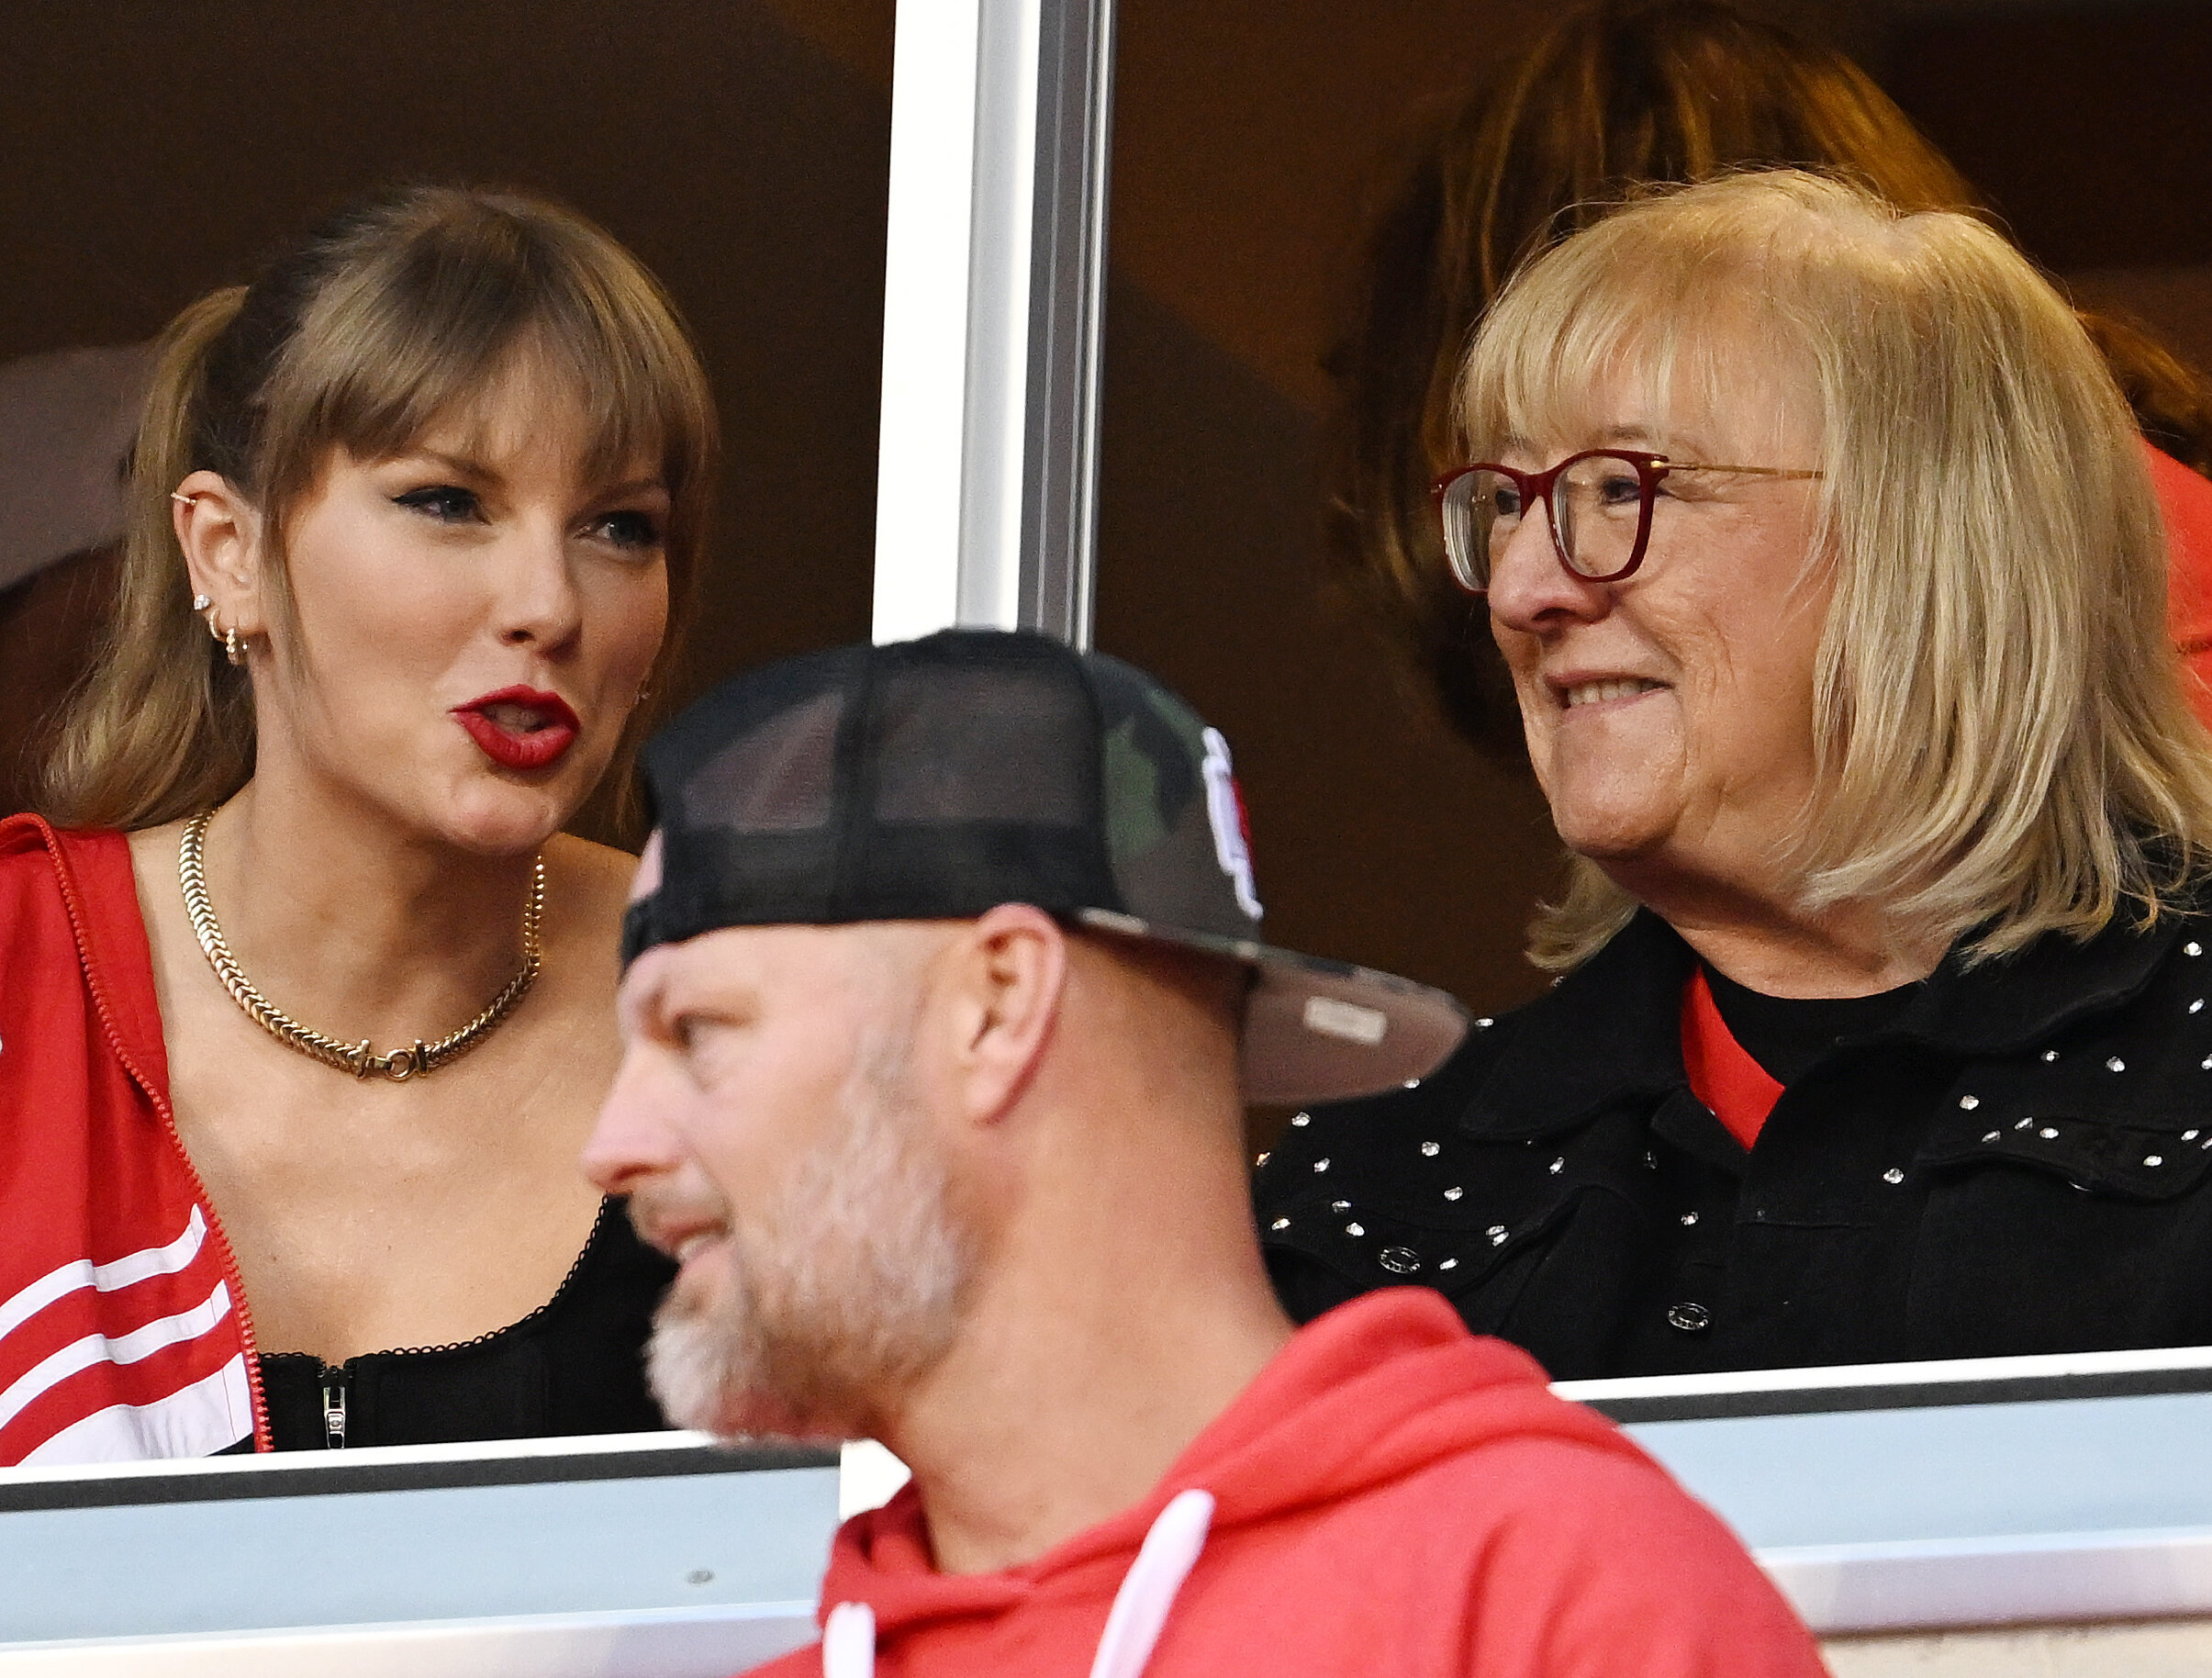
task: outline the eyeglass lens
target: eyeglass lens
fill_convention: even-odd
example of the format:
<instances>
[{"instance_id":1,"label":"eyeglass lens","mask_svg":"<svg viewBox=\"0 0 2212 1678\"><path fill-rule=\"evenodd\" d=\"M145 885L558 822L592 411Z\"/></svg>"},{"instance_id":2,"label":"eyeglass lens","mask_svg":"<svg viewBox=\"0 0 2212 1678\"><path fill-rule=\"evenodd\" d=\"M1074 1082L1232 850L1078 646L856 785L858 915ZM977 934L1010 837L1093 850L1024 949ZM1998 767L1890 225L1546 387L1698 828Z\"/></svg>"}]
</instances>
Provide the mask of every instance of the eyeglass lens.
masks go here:
<instances>
[{"instance_id":1,"label":"eyeglass lens","mask_svg":"<svg viewBox=\"0 0 2212 1678\"><path fill-rule=\"evenodd\" d=\"M1573 570L1587 577L1607 577L1630 565L1643 514L1643 480L1633 460L1594 453L1575 460L1554 479L1548 498L1557 549ZM1520 486L1503 473L1481 468L1463 475L1452 483L1444 497L1443 521L1448 556L1464 587L1486 590L1498 559L1519 529L1524 510Z\"/></svg>"}]
</instances>

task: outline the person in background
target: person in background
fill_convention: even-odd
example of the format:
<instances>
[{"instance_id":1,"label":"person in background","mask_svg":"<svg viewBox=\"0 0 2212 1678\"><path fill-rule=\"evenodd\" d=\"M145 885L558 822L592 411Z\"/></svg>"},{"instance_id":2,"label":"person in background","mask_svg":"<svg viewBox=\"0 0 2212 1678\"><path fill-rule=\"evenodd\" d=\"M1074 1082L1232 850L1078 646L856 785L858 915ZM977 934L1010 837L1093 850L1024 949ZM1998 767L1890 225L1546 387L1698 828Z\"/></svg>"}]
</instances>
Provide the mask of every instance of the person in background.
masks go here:
<instances>
[{"instance_id":1,"label":"person in background","mask_svg":"<svg viewBox=\"0 0 2212 1678\"><path fill-rule=\"evenodd\" d=\"M66 716L35 815L0 830L0 1461L42 1463L659 1427L639 1362L651 1309L671 1271L574 1171L574 1155L617 1063L615 940L631 858L560 833L599 781L624 773L697 562L717 442L709 395L689 338L654 280L607 234L567 210L519 196L418 187L353 207L285 250L251 283L194 303L162 338L134 446L121 579L96 671Z\"/></svg>"},{"instance_id":2,"label":"person in background","mask_svg":"<svg viewBox=\"0 0 2212 1678\"><path fill-rule=\"evenodd\" d=\"M150 368L151 344L131 345L34 354L0 367L0 816L28 808L61 703L90 669L99 625L113 601L124 520L124 484L128 449Z\"/></svg>"},{"instance_id":3,"label":"person in background","mask_svg":"<svg viewBox=\"0 0 2212 1678\"><path fill-rule=\"evenodd\" d=\"M1294 1334L1270 1294L1246 1205L1242 1103L1387 1088L1427 1071L1465 1030L1457 1003L1399 979L1266 948L1226 743L1134 667L1027 634L951 631L920 642L816 654L739 677L676 721L645 753L657 828L625 927L624 1061L586 1155L587 1167L682 1269L654 1329L653 1381L673 1418L721 1433L880 1438L913 1469L912 1483L839 1532L822 1591L824 1642L761 1670L786 1674L947 1673L1313 1674L1818 1673L1813 1642L1728 1533L1606 1421L1554 1397L1527 1357L1468 1334L1434 1293L1380 1292Z\"/></svg>"},{"instance_id":4,"label":"person in background","mask_svg":"<svg viewBox=\"0 0 2212 1678\"><path fill-rule=\"evenodd\" d=\"M1437 475L1468 457L1453 391L1474 330L1514 268L1596 218L1643 184L1698 181L1737 167L1801 167L1842 173L1904 208L1979 212L1973 189L1863 72L1843 55L1714 0L1600 0L1570 12L1516 62L1452 111L1420 144L1371 230L1348 324L1326 360L1338 393L1328 447L1327 547L1335 565L1458 731L1498 761L1523 769L1528 761L1511 680L1479 610L1451 581L1435 531L1428 491ZM2145 334L2119 320L2084 317L2136 409L2173 549L2170 576L2171 638L2189 664L2191 703L2212 718L2212 385Z\"/></svg>"},{"instance_id":5,"label":"person in background","mask_svg":"<svg viewBox=\"0 0 2212 1678\"><path fill-rule=\"evenodd\" d=\"M1484 318L1460 389L1473 460L1439 489L1439 537L1460 586L1485 602L1556 828L1577 859L1570 891L1539 918L1531 958L1560 976L1548 996L1481 1027L1441 1074L1374 1101L1299 1114L1257 1176L1258 1208L1276 1284L1299 1318L1412 1278L1443 1289L1470 1326L1522 1344L1561 1379L2205 1344L2212 1339L2212 741L2188 710L2166 638L2166 550L2139 437L2105 363L2064 301L1994 231L1956 212L1903 213L1869 192L1797 171L1738 174L1632 202L1525 267Z\"/></svg>"}]
</instances>

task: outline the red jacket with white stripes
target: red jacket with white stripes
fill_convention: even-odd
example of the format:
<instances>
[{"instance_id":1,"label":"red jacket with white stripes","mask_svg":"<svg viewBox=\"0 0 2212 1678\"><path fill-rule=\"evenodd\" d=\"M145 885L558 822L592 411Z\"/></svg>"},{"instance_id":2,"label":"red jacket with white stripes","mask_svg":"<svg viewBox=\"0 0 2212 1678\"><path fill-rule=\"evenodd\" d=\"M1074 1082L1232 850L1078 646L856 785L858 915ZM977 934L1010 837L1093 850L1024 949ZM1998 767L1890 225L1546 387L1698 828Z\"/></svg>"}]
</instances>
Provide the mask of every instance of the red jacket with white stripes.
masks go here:
<instances>
[{"instance_id":1,"label":"red jacket with white stripes","mask_svg":"<svg viewBox=\"0 0 2212 1678\"><path fill-rule=\"evenodd\" d=\"M269 1449L268 1429L237 1266L173 1128L160 1011L126 840L115 832L58 832L33 816L0 820L0 1464L57 1464L206 1455L242 1446Z\"/></svg>"}]
</instances>

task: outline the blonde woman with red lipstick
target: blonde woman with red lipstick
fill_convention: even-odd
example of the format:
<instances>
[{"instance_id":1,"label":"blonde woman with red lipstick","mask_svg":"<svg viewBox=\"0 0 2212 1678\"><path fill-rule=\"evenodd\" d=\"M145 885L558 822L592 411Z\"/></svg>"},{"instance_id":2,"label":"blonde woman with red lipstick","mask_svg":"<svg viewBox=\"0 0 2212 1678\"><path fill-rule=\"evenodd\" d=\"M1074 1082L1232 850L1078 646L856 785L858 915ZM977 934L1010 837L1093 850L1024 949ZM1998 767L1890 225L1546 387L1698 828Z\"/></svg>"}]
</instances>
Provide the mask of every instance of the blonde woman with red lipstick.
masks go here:
<instances>
[{"instance_id":1,"label":"blonde woman with red lipstick","mask_svg":"<svg viewBox=\"0 0 2212 1678\"><path fill-rule=\"evenodd\" d=\"M574 1165L620 1053L611 1005L629 857L562 833L595 786L627 767L698 548L716 443L709 395L687 333L651 275L605 233L564 209L525 197L419 188L355 207L283 252L253 283L194 304L166 335L136 448L126 572L107 658L70 714L40 817L0 826L0 1462L60 1462L659 1427L637 1357L666 1270Z\"/></svg>"}]
</instances>

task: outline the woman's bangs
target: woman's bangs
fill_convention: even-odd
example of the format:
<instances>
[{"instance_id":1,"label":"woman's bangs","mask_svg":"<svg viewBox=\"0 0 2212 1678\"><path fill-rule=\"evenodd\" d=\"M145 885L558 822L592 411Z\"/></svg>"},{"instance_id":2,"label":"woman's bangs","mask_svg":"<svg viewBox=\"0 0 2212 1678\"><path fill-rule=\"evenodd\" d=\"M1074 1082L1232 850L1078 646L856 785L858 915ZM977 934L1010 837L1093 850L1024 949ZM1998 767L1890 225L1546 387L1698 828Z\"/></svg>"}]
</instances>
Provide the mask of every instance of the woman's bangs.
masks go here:
<instances>
[{"instance_id":1,"label":"woman's bangs","mask_svg":"<svg viewBox=\"0 0 2212 1678\"><path fill-rule=\"evenodd\" d=\"M1484 459L1516 447L1545 454L1596 444L1621 419L1614 404L1622 390L1641 387L1646 412L1663 417L1670 411L1681 347L1674 331L1651 328L1646 300L1621 296L1584 297L1534 324L1535 330L1504 337L1501 352L1485 358L1480 346L1469 370L1469 427Z\"/></svg>"},{"instance_id":2,"label":"woman's bangs","mask_svg":"<svg viewBox=\"0 0 2212 1678\"><path fill-rule=\"evenodd\" d=\"M575 330L576 321L540 314L519 321L495 354L465 374L450 392L418 387L418 399L395 407L386 423L408 427L379 452L388 455L406 452L432 431L449 427L459 434L465 454L488 459L514 447L519 440L509 431L519 411L527 414L533 434L555 425L564 442L576 445L576 465L586 482L600 484L667 468L664 442L671 430L659 392L615 359L618 352L592 341L601 334Z\"/></svg>"},{"instance_id":3,"label":"woman's bangs","mask_svg":"<svg viewBox=\"0 0 2212 1678\"><path fill-rule=\"evenodd\" d=\"M536 397L572 399L582 418L587 475L609 478L643 458L677 480L690 476L709 445L710 408L685 347L664 310L645 308L621 276L598 273L575 252L533 248L531 241L480 237L464 252L410 252L395 272L372 273L327 301L330 319L300 335L301 343L322 346L322 365L290 368L286 385L302 393L313 417L291 432L302 446L285 474L297 488L331 446L363 459L390 458L416 446L435 428L452 420L479 442L491 420L486 399L517 376L527 380Z\"/></svg>"},{"instance_id":4,"label":"woman's bangs","mask_svg":"<svg viewBox=\"0 0 2212 1678\"><path fill-rule=\"evenodd\" d=\"M620 307L609 313L565 297L531 324L529 341L549 386L572 394L583 417L586 439L585 471L597 479L610 479L645 460L663 474L673 495L690 473L698 430L687 364L652 323Z\"/></svg>"},{"instance_id":5,"label":"woman's bangs","mask_svg":"<svg viewBox=\"0 0 2212 1678\"><path fill-rule=\"evenodd\" d=\"M457 287L449 273L426 274L374 264L311 306L272 384L264 425L269 445L267 492L280 508L304 491L333 448L363 460L390 459L414 446L445 417L466 408L486 382L501 373L519 314L497 285Z\"/></svg>"},{"instance_id":6,"label":"woman's bangs","mask_svg":"<svg viewBox=\"0 0 2212 1678\"><path fill-rule=\"evenodd\" d=\"M1633 391L1656 429L1688 399L1718 399L1723 346L1742 335L1730 319L1742 308L1734 274L1721 271L1693 240L1649 236L1634 209L1561 245L1522 274L1492 311L1469 354L1464 410L1470 439L1482 451L1519 444L1551 449L1590 445L1623 417L1600 408Z\"/></svg>"},{"instance_id":7,"label":"woman's bangs","mask_svg":"<svg viewBox=\"0 0 2212 1678\"><path fill-rule=\"evenodd\" d=\"M527 330L549 382L575 394L584 417L587 439L586 469L596 476L611 477L642 460L654 462L677 504L679 519L688 519L687 488L704 481L715 449L716 427L711 399L692 350L669 304L642 271L609 270L583 252L563 251L556 283L546 287Z\"/></svg>"}]
</instances>

